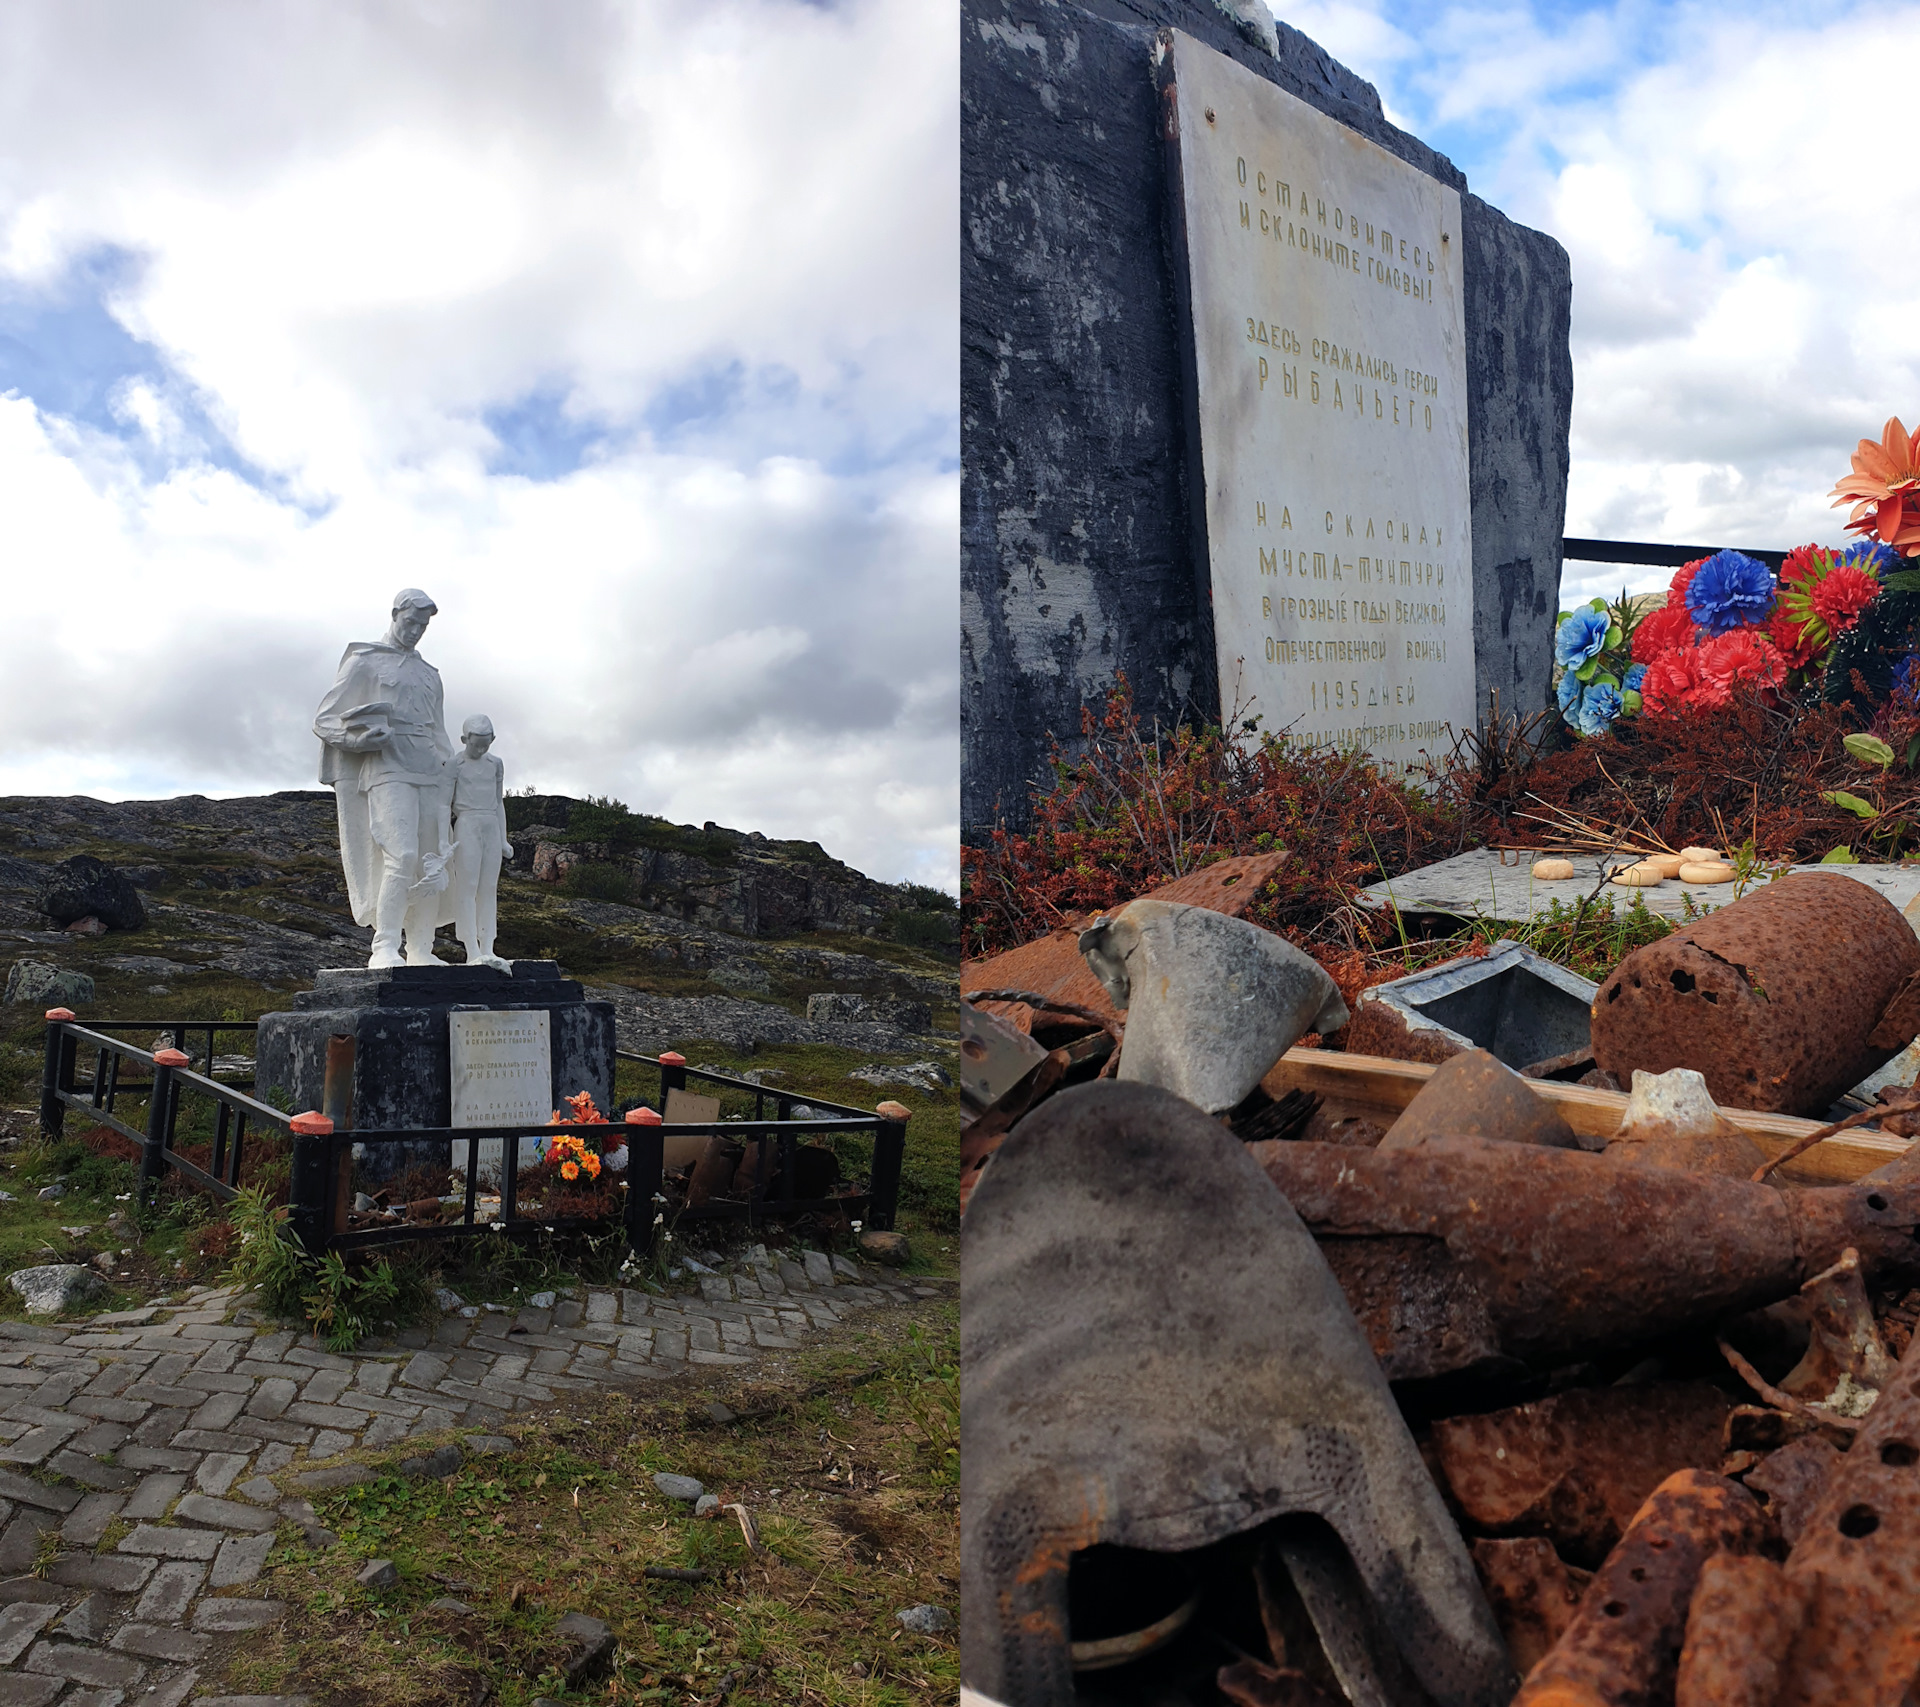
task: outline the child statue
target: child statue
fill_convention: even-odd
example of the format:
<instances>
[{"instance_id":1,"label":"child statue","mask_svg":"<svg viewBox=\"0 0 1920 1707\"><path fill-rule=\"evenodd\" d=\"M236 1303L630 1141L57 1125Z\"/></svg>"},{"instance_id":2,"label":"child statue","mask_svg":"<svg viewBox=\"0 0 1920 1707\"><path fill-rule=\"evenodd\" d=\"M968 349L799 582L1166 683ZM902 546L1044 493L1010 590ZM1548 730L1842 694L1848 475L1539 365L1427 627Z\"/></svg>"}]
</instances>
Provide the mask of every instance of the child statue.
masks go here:
<instances>
[{"instance_id":1,"label":"child statue","mask_svg":"<svg viewBox=\"0 0 1920 1707\"><path fill-rule=\"evenodd\" d=\"M488 751L495 737L489 717L469 716L462 725L463 749L447 763L453 783L454 842L450 874L456 932L465 949L467 963L510 970L510 963L493 955L497 922L497 892L502 862L512 857L504 804L504 772L502 762Z\"/></svg>"}]
</instances>

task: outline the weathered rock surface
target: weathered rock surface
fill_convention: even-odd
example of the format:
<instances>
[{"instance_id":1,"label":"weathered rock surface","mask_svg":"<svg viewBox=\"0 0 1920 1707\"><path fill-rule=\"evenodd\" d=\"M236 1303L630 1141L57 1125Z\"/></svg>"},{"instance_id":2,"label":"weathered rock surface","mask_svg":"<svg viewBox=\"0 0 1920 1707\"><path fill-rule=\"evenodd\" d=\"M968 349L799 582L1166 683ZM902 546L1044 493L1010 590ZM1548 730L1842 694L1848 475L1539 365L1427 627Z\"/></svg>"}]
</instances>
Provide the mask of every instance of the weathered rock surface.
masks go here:
<instances>
[{"instance_id":1,"label":"weathered rock surface","mask_svg":"<svg viewBox=\"0 0 1920 1707\"><path fill-rule=\"evenodd\" d=\"M926 1050L929 1040L925 1034L908 1034L879 1023L859 1021L811 1021L770 1003L715 997L668 997L643 994L617 985L588 985L587 993L591 999L610 1001L614 1007L618 1048L655 1056L682 1039L702 1038L743 1052L763 1044L827 1044L864 1052L904 1054Z\"/></svg>"},{"instance_id":2,"label":"weathered rock surface","mask_svg":"<svg viewBox=\"0 0 1920 1707\"><path fill-rule=\"evenodd\" d=\"M57 1315L76 1308L106 1286L101 1276L89 1268L78 1264L51 1264L17 1270L8 1276L8 1284L23 1299L29 1314Z\"/></svg>"},{"instance_id":3,"label":"weathered rock surface","mask_svg":"<svg viewBox=\"0 0 1920 1707\"><path fill-rule=\"evenodd\" d=\"M67 928L91 918L109 930L134 931L146 923L145 907L131 880L97 857L82 854L60 861L46 873L40 904L56 926Z\"/></svg>"},{"instance_id":4,"label":"weathered rock surface","mask_svg":"<svg viewBox=\"0 0 1920 1707\"><path fill-rule=\"evenodd\" d=\"M847 993L830 992L810 995L807 1002L807 1017L810 1022L846 1022L883 1024L904 1032L923 1032L932 1030L931 1012L925 1004L883 999Z\"/></svg>"},{"instance_id":5,"label":"weathered rock surface","mask_svg":"<svg viewBox=\"0 0 1920 1707\"><path fill-rule=\"evenodd\" d=\"M86 975L32 960L20 960L9 969L4 998L7 1003L25 1003L45 1008L57 1006L76 1007L95 1000L95 981Z\"/></svg>"}]
</instances>

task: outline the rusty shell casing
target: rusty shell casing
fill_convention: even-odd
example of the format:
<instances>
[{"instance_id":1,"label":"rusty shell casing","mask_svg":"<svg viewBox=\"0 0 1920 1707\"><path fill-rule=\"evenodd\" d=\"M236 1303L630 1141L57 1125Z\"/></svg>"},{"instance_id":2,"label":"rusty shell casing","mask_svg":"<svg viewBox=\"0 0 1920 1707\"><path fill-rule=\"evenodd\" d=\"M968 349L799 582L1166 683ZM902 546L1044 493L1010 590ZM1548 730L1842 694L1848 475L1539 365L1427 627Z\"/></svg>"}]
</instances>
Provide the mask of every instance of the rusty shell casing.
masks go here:
<instances>
[{"instance_id":1,"label":"rusty shell casing","mask_svg":"<svg viewBox=\"0 0 1920 1707\"><path fill-rule=\"evenodd\" d=\"M1592 1041L1596 1063L1626 1085L1636 1069L1657 1073L1684 1066L1702 1071L1715 1102L1729 1106L1794 1114L1816 1114L1908 1043L1920 1023L1910 982L1920 970L1920 940L1895 907L1869 886L1846 876L1795 873L1628 955L1593 998Z\"/></svg>"},{"instance_id":2,"label":"rusty shell casing","mask_svg":"<svg viewBox=\"0 0 1920 1707\"><path fill-rule=\"evenodd\" d=\"M1672 1475L1651 1495L1584 1593L1578 1610L1556 1645L1529 1675L1512 1707L1648 1707L1671 1701L1691 1603L1706 1560L1721 1553L1755 1554L1775 1539L1773 1527L1756 1501L1738 1484L1709 1472L1688 1469Z\"/></svg>"},{"instance_id":3,"label":"rusty shell casing","mask_svg":"<svg viewBox=\"0 0 1920 1707\"><path fill-rule=\"evenodd\" d=\"M1920 1183L1779 1190L1769 1185L1658 1169L1621 1167L1599 1155L1447 1136L1388 1153L1304 1142L1254 1144L1251 1153L1314 1234L1390 1381L1416 1379L1505 1362L1545 1363L1722 1319L1785 1298L1853 1246L1868 1285L1920 1284Z\"/></svg>"},{"instance_id":4,"label":"rusty shell casing","mask_svg":"<svg viewBox=\"0 0 1920 1707\"><path fill-rule=\"evenodd\" d=\"M1675 1707L1774 1707L1779 1695L1782 1665L1797 1633L1804 1608L1804 1592L1772 1561L1761 1556L1718 1553L1704 1561L1691 1603L1676 1682Z\"/></svg>"},{"instance_id":5,"label":"rusty shell casing","mask_svg":"<svg viewBox=\"0 0 1920 1707\"><path fill-rule=\"evenodd\" d=\"M1899 1707L1920 1668L1920 1335L1916 1335L1893 1377L1869 1411L1849 1450L1833 1464L1821 1498L1805 1520L1788 1560L1787 1576L1807 1593L1806 1614L1784 1668L1780 1707Z\"/></svg>"}]
</instances>

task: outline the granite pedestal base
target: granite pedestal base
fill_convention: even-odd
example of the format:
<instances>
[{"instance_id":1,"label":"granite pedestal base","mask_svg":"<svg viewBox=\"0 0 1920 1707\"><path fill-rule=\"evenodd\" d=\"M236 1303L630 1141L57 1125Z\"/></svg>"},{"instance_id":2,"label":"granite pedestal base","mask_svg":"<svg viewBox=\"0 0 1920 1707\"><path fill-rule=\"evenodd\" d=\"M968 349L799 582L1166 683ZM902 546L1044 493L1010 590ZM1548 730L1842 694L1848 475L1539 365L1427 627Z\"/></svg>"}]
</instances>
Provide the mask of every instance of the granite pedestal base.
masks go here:
<instances>
[{"instance_id":1,"label":"granite pedestal base","mask_svg":"<svg viewBox=\"0 0 1920 1707\"><path fill-rule=\"evenodd\" d=\"M614 1015L611 1003L585 1000L580 983L562 978L555 962L513 961L511 973L484 967L447 966L322 970L313 989L294 998L294 1011L262 1015L258 1032L256 1081L263 1097L284 1091L294 1111L320 1110L329 1037L348 1034L356 1040L350 1117L355 1131L444 1128L452 1124L448 1015L453 1012L546 1010L550 1016L552 1108L558 1109L564 1097L588 1090L603 1113L612 1111L614 1070ZM370 1183L390 1178L419 1163L443 1167L449 1162L446 1143L380 1145L365 1152L358 1171Z\"/></svg>"}]
</instances>

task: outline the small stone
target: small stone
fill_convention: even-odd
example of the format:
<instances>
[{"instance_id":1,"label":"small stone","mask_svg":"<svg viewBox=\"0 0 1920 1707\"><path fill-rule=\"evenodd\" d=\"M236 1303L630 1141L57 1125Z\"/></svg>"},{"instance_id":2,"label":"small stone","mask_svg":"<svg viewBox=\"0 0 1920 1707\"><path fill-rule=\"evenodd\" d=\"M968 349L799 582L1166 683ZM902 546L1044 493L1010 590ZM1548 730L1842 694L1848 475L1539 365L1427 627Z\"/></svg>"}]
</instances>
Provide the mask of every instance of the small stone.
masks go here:
<instances>
[{"instance_id":1,"label":"small stone","mask_svg":"<svg viewBox=\"0 0 1920 1707\"><path fill-rule=\"evenodd\" d=\"M528 1300L529 1307L540 1309L552 1309L557 1301L556 1294L551 1291L543 1291L531 1295Z\"/></svg>"},{"instance_id":2,"label":"small stone","mask_svg":"<svg viewBox=\"0 0 1920 1707\"><path fill-rule=\"evenodd\" d=\"M399 1467L402 1474L414 1478L444 1479L458 1473L464 1461L460 1447L455 1444L443 1444L427 1454L402 1460Z\"/></svg>"},{"instance_id":3,"label":"small stone","mask_svg":"<svg viewBox=\"0 0 1920 1707\"><path fill-rule=\"evenodd\" d=\"M1575 877L1575 868L1572 861L1564 858L1547 858L1535 862L1531 868L1531 876L1538 881L1563 881Z\"/></svg>"},{"instance_id":4,"label":"small stone","mask_svg":"<svg viewBox=\"0 0 1920 1707\"><path fill-rule=\"evenodd\" d=\"M516 1442L505 1436L484 1434L467 1436L463 1443L467 1452L482 1455L506 1455L516 1451Z\"/></svg>"},{"instance_id":5,"label":"small stone","mask_svg":"<svg viewBox=\"0 0 1920 1707\"><path fill-rule=\"evenodd\" d=\"M435 1303L444 1315L463 1310L464 1301L457 1292L445 1287L435 1289Z\"/></svg>"},{"instance_id":6,"label":"small stone","mask_svg":"<svg viewBox=\"0 0 1920 1707\"><path fill-rule=\"evenodd\" d=\"M717 1495L710 1493L702 1493L695 1502L694 1511L695 1517L704 1519L716 1513L721 1509L722 1503Z\"/></svg>"},{"instance_id":7,"label":"small stone","mask_svg":"<svg viewBox=\"0 0 1920 1707\"><path fill-rule=\"evenodd\" d=\"M670 1499L685 1502L696 1502L706 1490L701 1482L691 1477L665 1472L655 1473L652 1479L658 1491Z\"/></svg>"},{"instance_id":8,"label":"small stone","mask_svg":"<svg viewBox=\"0 0 1920 1707\"><path fill-rule=\"evenodd\" d=\"M360 1586L374 1590L386 1589L395 1586L399 1579L397 1570L390 1558L369 1561L356 1575L355 1580Z\"/></svg>"},{"instance_id":9,"label":"small stone","mask_svg":"<svg viewBox=\"0 0 1920 1707\"><path fill-rule=\"evenodd\" d=\"M64 1183L57 1182L51 1185L39 1189L37 1196L40 1201L58 1201L66 1196L66 1188Z\"/></svg>"},{"instance_id":10,"label":"small stone","mask_svg":"<svg viewBox=\"0 0 1920 1707\"><path fill-rule=\"evenodd\" d=\"M79 937L98 937L107 934L108 926L97 917L89 915L76 920L64 927L66 934Z\"/></svg>"},{"instance_id":11,"label":"small stone","mask_svg":"<svg viewBox=\"0 0 1920 1707\"><path fill-rule=\"evenodd\" d=\"M911 1260L911 1248L905 1235L896 1232L871 1230L862 1230L857 1242L861 1254L872 1260L893 1267L903 1266Z\"/></svg>"},{"instance_id":12,"label":"small stone","mask_svg":"<svg viewBox=\"0 0 1920 1707\"><path fill-rule=\"evenodd\" d=\"M723 1402L713 1399L706 1404L705 1411L710 1420L721 1426L737 1421L737 1413Z\"/></svg>"},{"instance_id":13,"label":"small stone","mask_svg":"<svg viewBox=\"0 0 1920 1707\"><path fill-rule=\"evenodd\" d=\"M466 1603L456 1598L443 1596L429 1603L426 1611L444 1613L456 1616L472 1616L475 1610Z\"/></svg>"},{"instance_id":14,"label":"small stone","mask_svg":"<svg viewBox=\"0 0 1920 1707\"><path fill-rule=\"evenodd\" d=\"M576 1648L564 1666L569 1684L574 1685L602 1674L611 1668L616 1642L610 1625L601 1619L580 1612L570 1612L562 1617L555 1626L556 1635L572 1640Z\"/></svg>"},{"instance_id":15,"label":"small stone","mask_svg":"<svg viewBox=\"0 0 1920 1707\"><path fill-rule=\"evenodd\" d=\"M945 1608L924 1603L896 1612L896 1620L906 1629L915 1634L931 1635L951 1629L954 1622L952 1615Z\"/></svg>"},{"instance_id":16,"label":"small stone","mask_svg":"<svg viewBox=\"0 0 1920 1707\"><path fill-rule=\"evenodd\" d=\"M30 1314L54 1315L69 1312L105 1288L100 1275L79 1264L50 1264L15 1271L8 1276L8 1283L23 1299ZM49 1191L64 1191L64 1187L47 1187L39 1194L44 1198Z\"/></svg>"},{"instance_id":17,"label":"small stone","mask_svg":"<svg viewBox=\"0 0 1920 1707\"><path fill-rule=\"evenodd\" d=\"M463 1318L469 1320L475 1319L482 1313L478 1307L468 1305L460 1307L458 1314Z\"/></svg>"},{"instance_id":18,"label":"small stone","mask_svg":"<svg viewBox=\"0 0 1920 1707\"><path fill-rule=\"evenodd\" d=\"M317 1523L309 1523L301 1526L305 1544L310 1551L317 1552L327 1551L338 1543L338 1537L336 1533Z\"/></svg>"}]
</instances>

